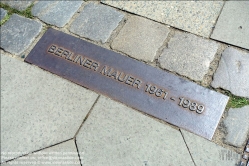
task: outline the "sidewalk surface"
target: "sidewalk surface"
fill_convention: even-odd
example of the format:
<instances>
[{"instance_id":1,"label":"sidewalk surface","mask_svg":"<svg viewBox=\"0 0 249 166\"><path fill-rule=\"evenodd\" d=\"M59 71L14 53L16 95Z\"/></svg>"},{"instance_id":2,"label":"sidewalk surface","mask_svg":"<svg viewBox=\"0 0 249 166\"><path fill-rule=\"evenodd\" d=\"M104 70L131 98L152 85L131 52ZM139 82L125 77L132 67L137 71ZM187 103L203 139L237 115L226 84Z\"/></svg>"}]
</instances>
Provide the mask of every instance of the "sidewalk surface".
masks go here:
<instances>
[{"instance_id":1,"label":"sidewalk surface","mask_svg":"<svg viewBox=\"0 0 249 166\"><path fill-rule=\"evenodd\" d=\"M249 25L249 1L96 1L51 1L33 0L31 1L1 1L1 130L1 165L37 165L118 166L245 166L249 166ZM202 86L227 95L231 98L217 128L214 136L211 141L145 114L124 104L73 83L38 67L24 62L29 53L46 31L50 27L116 52L196 83Z\"/></svg>"}]
</instances>

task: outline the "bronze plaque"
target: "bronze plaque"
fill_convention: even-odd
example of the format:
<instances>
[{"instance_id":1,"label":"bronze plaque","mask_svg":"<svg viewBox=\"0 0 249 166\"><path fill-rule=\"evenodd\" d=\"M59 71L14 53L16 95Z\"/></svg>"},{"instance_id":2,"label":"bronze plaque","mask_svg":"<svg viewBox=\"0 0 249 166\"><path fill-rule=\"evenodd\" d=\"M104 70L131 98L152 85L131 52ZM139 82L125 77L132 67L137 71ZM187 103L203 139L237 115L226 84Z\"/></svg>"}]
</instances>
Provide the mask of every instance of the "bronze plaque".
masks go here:
<instances>
[{"instance_id":1,"label":"bronze plaque","mask_svg":"<svg viewBox=\"0 0 249 166\"><path fill-rule=\"evenodd\" d=\"M205 138L211 140L217 126L227 103L229 98L227 96L205 88L175 75L122 55L64 33L53 29L48 29L47 31L29 54L25 60L27 62L38 66L75 83L121 102L131 107L192 132Z\"/></svg>"}]
</instances>

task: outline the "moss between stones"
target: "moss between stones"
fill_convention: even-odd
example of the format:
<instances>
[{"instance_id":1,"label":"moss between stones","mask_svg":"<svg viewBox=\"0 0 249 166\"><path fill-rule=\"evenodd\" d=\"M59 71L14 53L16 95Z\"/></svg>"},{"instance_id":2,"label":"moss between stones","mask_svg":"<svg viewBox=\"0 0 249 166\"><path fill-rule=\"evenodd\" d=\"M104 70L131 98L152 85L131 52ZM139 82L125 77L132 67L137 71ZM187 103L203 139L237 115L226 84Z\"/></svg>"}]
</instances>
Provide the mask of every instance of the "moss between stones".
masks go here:
<instances>
[{"instance_id":1,"label":"moss between stones","mask_svg":"<svg viewBox=\"0 0 249 166\"><path fill-rule=\"evenodd\" d=\"M236 96L232 94L230 93L232 92L227 91L224 93L230 97L229 101L227 105L227 109L232 108L240 108L244 106L249 105L249 99L242 97Z\"/></svg>"},{"instance_id":2,"label":"moss between stones","mask_svg":"<svg viewBox=\"0 0 249 166\"><path fill-rule=\"evenodd\" d=\"M2 8L8 11L6 12L8 13L5 18L1 21L0 26L4 24L10 17L13 14L17 14L28 18L32 18L31 19L35 17L33 15L32 17L31 10L34 5L33 2L26 10L22 11L21 11L14 9L7 5L2 3L0 3L0 8Z\"/></svg>"}]
</instances>

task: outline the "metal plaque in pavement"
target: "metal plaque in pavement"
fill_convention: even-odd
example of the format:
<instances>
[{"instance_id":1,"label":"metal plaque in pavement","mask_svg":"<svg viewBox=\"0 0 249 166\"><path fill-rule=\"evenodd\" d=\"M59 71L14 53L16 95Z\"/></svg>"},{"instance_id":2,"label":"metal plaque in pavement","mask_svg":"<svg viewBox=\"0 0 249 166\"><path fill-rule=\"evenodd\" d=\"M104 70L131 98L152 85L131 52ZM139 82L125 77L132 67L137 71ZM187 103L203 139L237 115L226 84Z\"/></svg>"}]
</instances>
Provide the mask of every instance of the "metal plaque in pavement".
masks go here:
<instances>
[{"instance_id":1,"label":"metal plaque in pavement","mask_svg":"<svg viewBox=\"0 0 249 166\"><path fill-rule=\"evenodd\" d=\"M148 65L110 50L98 46L59 31L49 28L24 61L31 63L82 86L90 89L127 105L138 110L184 129L211 140L217 126L222 115L229 98L226 96L198 85L192 82L179 77L175 75Z\"/></svg>"}]
</instances>

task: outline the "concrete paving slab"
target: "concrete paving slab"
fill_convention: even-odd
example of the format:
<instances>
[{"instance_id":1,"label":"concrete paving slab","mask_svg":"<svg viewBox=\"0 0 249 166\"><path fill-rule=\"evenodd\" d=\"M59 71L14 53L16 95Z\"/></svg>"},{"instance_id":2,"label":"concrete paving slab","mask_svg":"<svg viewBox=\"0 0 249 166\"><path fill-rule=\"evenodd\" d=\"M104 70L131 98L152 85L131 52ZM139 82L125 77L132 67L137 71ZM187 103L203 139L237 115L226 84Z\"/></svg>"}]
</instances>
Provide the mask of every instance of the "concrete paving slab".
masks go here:
<instances>
[{"instance_id":1,"label":"concrete paving slab","mask_svg":"<svg viewBox=\"0 0 249 166\"><path fill-rule=\"evenodd\" d=\"M134 58L146 61L148 61L152 62L154 59L156 55L157 50L163 45L163 43L167 37L169 30L166 26L147 19L145 19L141 17L134 16L128 19L128 20L117 36L114 40L111 45L112 48L118 50L127 54Z\"/></svg>"},{"instance_id":2,"label":"concrete paving slab","mask_svg":"<svg viewBox=\"0 0 249 166\"><path fill-rule=\"evenodd\" d=\"M196 165L197 166L235 166L239 163L240 159L240 154L224 148L214 143L193 134L184 130L181 130L182 133L187 145L189 150Z\"/></svg>"},{"instance_id":3,"label":"concrete paving slab","mask_svg":"<svg viewBox=\"0 0 249 166\"><path fill-rule=\"evenodd\" d=\"M24 156L6 163L2 164L3 165L11 165L30 166L38 165L41 166L53 166L57 165L68 166L80 166L80 162L77 150L75 144L74 140L70 140L66 142L64 142L59 144L40 151Z\"/></svg>"},{"instance_id":4,"label":"concrete paving slab","mask_svg":"<svg viewBox=\"0 0 249 166\"><path fill-rule=\"evenodd\" d=\"M224 121L224 123L226 127L228 133L225 140L227 143L237 147L241 147L244 146L245 142L246 142L249 135L249 106L245 106L241 108L233 108L229 109L228 114L228 115Z\"/></svg>"},{"instance_id":5,"label":"concrete paving slab","mask_svg":"<svg viewBox=\"0 0 249 166\"><path fill-rule=\"evenodd\" d=\"M137 165L150 165L163 166L167 165L188 166L194 165L189 154L182 137L179 131L172 128L140 113L122 104L116 102L108 98L101 96L96 104L87 120L82 127L76 138L76 143L80 154L82 165L99 165L103 166L112 165L118 166Z\"/></svg>"},{"instance_id":6,"label":"concrete paving slab","mask_svg":"<svg viewBox=\"0 0 249 166\"><path fill-rule=\"evenodd\" d=\"M213 26L214 26L221 10L224 2L220 1L128 1L102 0L103 3L137 14L169 25L201 36L207 37L211 34Z\"/></svg>"},{"instance_id":7,"label":"concrete paving slab","mask_svg":"<svg viewBox=\"0 0 249 166\"><path fill-rule=\"evenodd\" d=\"M85 6L83 10L80 14L74 21L71 25L70 30L72 32L82 37L88 38L92 40L99 41L103 43L107 41L111 34L114 29L118 26L119 22L123 19L124 15L120 12L119 12L112 8L107 6L93 3L90 3Z\"/></svg>"},{"instance_id":8,"label":"concrete paving slab","mask_svg":"<svg viewBox=\"0 0 249 166\"><path fill-rule=\"evenodd\" d=\"M214 75L212 84L211 85L216 88L222 88L228 90L234 94L235 95L249 98L249 68L249 54L248 52L236 50L235 48L229 47L225 49L225 50L222 54L218 69L217 70Z\"/></svg>"},{"instance_id":9,"label":"concrete paving slab","mask_svg":"<svg viewBox=\"0 0 249 166\"><path fill-rule=\"evenodd\" d=\"M211 34L211 38L230 44L238 46L244 48L249 49L249 39L248 41L249 35L249 5L249 1L226 1L226 2L218 20L212 35Z\"/></svg>"},{"instance_id":10,"label":"concrete paving slab","mask_svg":"<svg viewBox=\"0 0 249 166\"><path fill-rule=\"evenodd\" d=\"M38 1L38 3L36 3L32 9L32 13L35 17L36 16L43 21L49 24L54 25L58 27L62 27L65 26L80 7L82 5L83 1Z\"/></svg>"},{"instance_id":11,"label":"concrete paving slab","mask_svg":"<svg viewBox=\"0 0 249 166\"><path fill-rule=\"evenodd\" d=\"M55 144L64 141L73 137L98 96L97 94L85 89L66 80L62 79L43 70L5 55L1 55L1 152L11 153L6 157L14 158ZM20 152L16 154L12 152Z\"/></svg>"},{"instance_id":12,"label":"concrete paving slab","mask_svg":"<svg viewBox=\"0 0 249 166\"><path fill-rule=\"evenodd\" d=\"M4 0L6 1L1 1L1 3L8 5L12 8L16 9L20 11L23 11L27 9L35 0L24 0L20 1L14 0L7 0L9 1Z\"/></svg>"},{"instance_id":13,"label":"concrete paving slab","mask_svg":"<svg viewBox=\"0 0 249 166\"><path fill-rule=\"evenodd\" d=\"M213 60L218 49L218 45L216 42L202 38L192 34L180 32L176 32L169 42L168 47L163 50L162 54L159 58L159 62L162 68L173 71L197 81L201 81L205 75L208 71L210 64Z\"/></svg>"},{"instance_id":14,"label":"concrete paving slab","mask_svg":"<svg viewBox=\"0 0 249 166\"><path fill-rule=\"evenodd\" d=\"M2 21L5 17L7 15L7 11L2 8L0 8L0 20Z\"/></svg>"},{"instance_id":15,"label":"concrete paving slab","mask_svg":"<svg viewBox=\"0 0 249 166\"><path fill-rule=\"evenodd\" d=\"M37 36L38 36L42 29L42 25L40 22L23 17L16 14L13 14L7 22L1 26L1 48L2 48L6 51L16 55L19 55L27 49Z\"/></svg>"}]
</instances>

